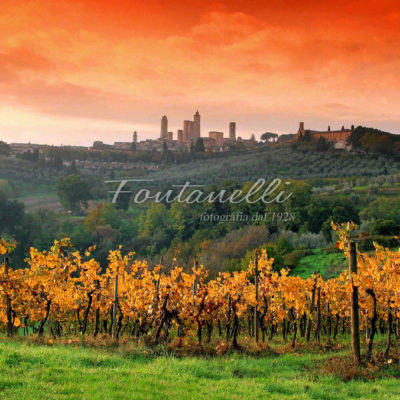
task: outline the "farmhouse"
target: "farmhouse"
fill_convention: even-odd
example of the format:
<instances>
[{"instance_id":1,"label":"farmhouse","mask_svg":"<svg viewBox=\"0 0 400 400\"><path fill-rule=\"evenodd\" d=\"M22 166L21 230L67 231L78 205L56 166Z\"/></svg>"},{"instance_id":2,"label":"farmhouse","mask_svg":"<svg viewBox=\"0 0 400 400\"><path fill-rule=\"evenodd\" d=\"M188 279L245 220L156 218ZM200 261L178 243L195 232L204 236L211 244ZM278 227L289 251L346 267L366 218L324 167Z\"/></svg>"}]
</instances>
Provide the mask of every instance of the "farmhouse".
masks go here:
<instances>
[{"instance_id":1,"label":"farmhouse","mask_svg":"<svg viewBox=\"0 0 400 400\"><path fill-rule=\"evenodd\" d=\"M327 131L319 131L307 129L304 129L304 122L300 122L298 131L296 136L296 140L301 140L307 137L311 139L317 140L322 137L326 139L329 142L335 142L333 143L342 142L346 143L354 129L354 125L352 125L351 129L345 129L343 125L340 130L331 130L329 125Z\"/></svg>"}]
</instances>

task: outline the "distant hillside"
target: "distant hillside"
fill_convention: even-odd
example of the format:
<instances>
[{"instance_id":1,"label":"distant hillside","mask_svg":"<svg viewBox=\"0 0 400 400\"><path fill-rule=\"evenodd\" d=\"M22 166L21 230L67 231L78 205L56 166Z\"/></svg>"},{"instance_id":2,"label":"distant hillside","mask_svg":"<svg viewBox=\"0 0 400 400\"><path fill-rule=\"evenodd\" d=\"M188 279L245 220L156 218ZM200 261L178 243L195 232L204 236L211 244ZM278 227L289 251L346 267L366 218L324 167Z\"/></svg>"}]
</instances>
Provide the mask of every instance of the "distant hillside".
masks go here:
<instances>
[{"instance_id":1,"label":"distant hillside","mask_svg":"<svg viewBox=\"0 0 400 400\"><path fill-rule=\"evenodd\" d=\"M321 177L377 176L400 172L400 162L382 155L356 154L335 150L331 150L323 152L316 151L314 144L293 143L287 144L264 146L244 154L233 155L219 159L205 160L199 160L169 167L148 174L153 179L164 184L171 183L181 183L187 181L199 183L218 183L228 179L241 182L263 178L270 179L278 177L296 179L303 179Z\"/></svg>"},{"instance_id":2,"label":"distant hillside","mask_svg":"<svg viewBox=\"0 0 400 400\"><path fill-rule=\"evenodd\" d=\"M227 180L232 180L240 183L261 178L270 179L278 177L283 178L299 179L362 176L375 176L400 173L400 161L388 155L383 154L355 153L330 149L323 151L318 151L317 143L312 142L308 143L291 142L262 145L238 152L216 154L213 158L197 159L177 164L168 163L159 165L159 170L153 171L115 170L111 171L100 168L88 169L77 168L77 172L85 175L91 183L104 190L103 183L106 179L124 177L148 177L154 180L153 186L161 186L189 181L198 184L217 184ZM73 173L72 169L61 165L56 168L48 164L38 163L0 155L0 179L7 179L16 195L27 195L41 191L47 192L55 183L59 177ZM43 190L39 190L42 186L46 186ZM361 132L358 127L355 132Z\"/></svg>"},{"instance_id":3,"label":"distant hillside","mask_svg":"<svg viewBox=\"0 0 400 400\"><path fill-rule=\"evenodd\" d=\"M396 157L400 160L400 136L392 133L381 131L377 129L366 127L358 126L352 133L349 139L354 148L362 149L367 152L382 154Z\"/></svg>"}]
</instances>

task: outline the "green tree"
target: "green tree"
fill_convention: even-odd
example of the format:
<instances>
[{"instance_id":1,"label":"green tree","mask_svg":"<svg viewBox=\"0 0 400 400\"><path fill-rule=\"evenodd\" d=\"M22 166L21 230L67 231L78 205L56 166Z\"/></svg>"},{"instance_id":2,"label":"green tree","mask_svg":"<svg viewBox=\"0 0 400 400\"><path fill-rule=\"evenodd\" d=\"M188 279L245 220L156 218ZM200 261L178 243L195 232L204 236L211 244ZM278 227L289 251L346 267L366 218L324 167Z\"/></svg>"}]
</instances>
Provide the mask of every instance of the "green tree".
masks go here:
<instances>
[{"instance_id":1,"label":"green tree","mask_svg":"<svg viewBox=\"0 0 400 400\"><path fill-rule=\"evenodd\" d=\"M196 141L196 143L194 148L195 152L203 152L204 154L205 150L204 143L202 138L198 138Z\"/></svg>"},{"instance_id":2,"label":"green tree","mask_svg":"<svg viewBox=\"0 0 400 400\"><path fill-rule=\"evenodd\" d=\"M144 236L152 236L161 231L165 231L169 225L167 221L167 210L165 206L161 203L152 203L149 207L147 211L142 217L141 222L140 233Z\"/></svg>"},{"instance_id":3,"label":"green tree","mask_svg":"<svg viewBox=\"0 0 400 400\"><path fill-rule=\"evenodd\" d=\"M121 217L120 213L112 203L103 203L98 206L92 211L88 215L84 221L84 226L91 232L93 232L97 226L102 226L109 225L113 228L119 228L121 221Z\"/></svg>"},{"instance_id":4,"label":"green tree","mask_svg":"<svg viewBox=\"0 0 400 400\"><path fill-rule=\"evenodd\" d=\"M329 148L329 144L325 138L321 137L317 140L316 146L315 147L317 151L324 152L328 150Z\"/></svg>"},{"instance_id":5,"label":"green tree","mask_svg":"<svg viewBox=\"0 0 400 400\"><path fill-rule=\"evenodd\" d=\"M14 200L9 200L6 194L0 191L0 234L7 233L13 235L18 229L21 225L23 221L25 213L24 210L24 205Z\"/></svg>"},{"instance_id":6,"label":"green tree","mask_svg":"<svg viewBox=\"0 0 400 400\"><path fill-rule=\"evenodd\" d=\"M87 208L87 201L92 198L90 187L89 183L80 176L78 175L69 175L58 180L56 187L57 193L61 203L65 209L77 214L81 212L83 208Z\"/></svg>"},{"instance_id":7,"label":"green tree","mask_svg":"<svg viewBox=\"0 0 400 400\"><path fill-rule=\"evenodd\" d=\"M266 141L264 142L269 142L273 141L273 142L277 141L278 137L278 134L270 132L266 132L261 135L261 140Z\"/></svg>"},{"instance_id":8,"label":"green tree","mask_svg":"<svg viewBox=\"0 0 400 400\"><path fill-rule=\"evenodd\" d=\"M371 234L378 235L398 235L400 231L400 225L395 222L391 220L377 220L372 223L369 228Z\"/></svg>"},{"instance_id":9,"label":"green tree","mask_svg":"<svg viewBox=\"0 0 400 400\"><path fill-rule=\"evenodd\" d=\"M8 180L4 179L0 179L0 193L2 193L6 195L6 196L10 196L11 192L12 191L10 186L8 182Z\"/></svg>"},{"instance_id":10,"label":"green tree","mask_svg":"<svg viewBox=\"0 0 400 400\"><path fill-rule=\"evenodd\" d=\"M325 236L329 240L331 237L331 221L338 221L339 223L347 221L352 221L358 224L360 221L357 210L352 202L348 198L331 200L332 199L322 199L319 197L314 197L306 209L307 214L304 220L305 224L304 227L313 233L318 233L322 230Z\"/></svg>"},{"instance_id":11,"label":"green tree","mask_svg":"<svg viewBox=\"0 0 400 400\"><path fill-rule=\"evenodd\" d=\"M398 210L399 201L400 201L398 196L393 197L389 197L387 198L381 197L372 202L360 212L360 217L364 220L380 220L378 219L387 220L392 220L399 224L400 224L400 216Z\"/></svg>"},{"instance_id":12,"label":"green tree","mask_svg":"<svg viewBox=\"0 0 400 400\"><path fill-rule=\"evenodd\" d=\"M9 155L11 150L9 145L6 143L2 141L0 141L0 154L3 155Z\"/></svg>"}]
</instances>

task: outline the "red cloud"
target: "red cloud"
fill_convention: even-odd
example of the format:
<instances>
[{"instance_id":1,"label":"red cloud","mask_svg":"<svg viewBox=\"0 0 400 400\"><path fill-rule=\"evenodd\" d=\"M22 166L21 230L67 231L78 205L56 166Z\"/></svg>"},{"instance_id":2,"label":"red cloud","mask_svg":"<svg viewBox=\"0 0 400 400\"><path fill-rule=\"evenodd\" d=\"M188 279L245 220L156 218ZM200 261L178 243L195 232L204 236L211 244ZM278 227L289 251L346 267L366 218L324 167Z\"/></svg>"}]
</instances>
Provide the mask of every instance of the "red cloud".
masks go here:
<instances>
[{"instance_id":1,"label":"red cloud","mask_svg":"<svg viewBox=\"0 0 400 400\"><path fill-rule=\"evenodd\" d=\"M344 118L368 118L371 124L381 124L384 117L389 121L385 129L398 130L400 94L400 56L399 3L393 0L371 1L337 0L333 1L287 0L255 1L246 3L238 0L204 1L121 0L115 3L103 0L60 1L44 0L20 0L13 2L3 2L0 8L0 82L2 107L27 108L48 115L56 115L65 118L83 117L114 120L116 128L119 120L158 124L158 117L168 111L179 120L198 107L210 114L210 125L238 117L254 130L259 126L262 131L297 125L297 119L303 115L316 121L337 120ZM269 120L272 126L265 125Z\"/></svg>"}]
</instances>

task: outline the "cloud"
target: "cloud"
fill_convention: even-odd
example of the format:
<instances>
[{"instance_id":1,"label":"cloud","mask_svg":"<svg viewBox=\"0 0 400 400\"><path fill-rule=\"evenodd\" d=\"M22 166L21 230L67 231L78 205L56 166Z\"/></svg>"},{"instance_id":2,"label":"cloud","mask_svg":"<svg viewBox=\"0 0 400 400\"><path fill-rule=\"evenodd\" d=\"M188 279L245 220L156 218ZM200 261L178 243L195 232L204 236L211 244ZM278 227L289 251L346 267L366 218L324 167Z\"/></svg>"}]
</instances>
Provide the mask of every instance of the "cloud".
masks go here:
<instances>
[{"instance_id":1,"label":"cloud","mask_svg":"<svg viewBox=\"0 0 400 400\"><path fill-rule=\"evenodd\" d=\"M214 46L229 45L241 40L242 38L253 34L258 31L262 30L265 26L265 24L254 16L246 14L242 12L210 12L204 16L201 22L194 26L190 31L190 35L195 41L199 41L210 44Z\"/></svg>"},{"instance_id":2,"label":"cloud","mask_svg":"<svg viewBox=\"0 0 400 400\"><path fill-rule=\"evenodd\" d=\"M0 51L0 64L4 68L21 71L24 70L30 70L34 71L47 72L54 69L54 64L48 59L40 54L36 53L32 49L21 47L17 47L15 48L11 48L4 51Z\"/></svg>"},{"instance_id":3,"label":"cloud","mask_svg":"<svg viewBox=\"0 0 400 400\"><path fill-rule=\"evenodd\" d=\"M319 2L308 0L301 3L288 0L285 7L278 1L245 3L238 1L199 1L187 2L171 1L169 7L161 0L142 2L123 0L114 5L105 1L83 0L78 2L41 0L34 1L20 0L1 4L0 25L0 98L3 105L66 119L89 118L94 121L108 119L118 128L118 123L154 124L156 131L159 117L167 112L176 128L197 108L209 117L206 127L226 125L224 121L237 119L254 131L259 126L260 131L286 129L296 125L301 115L317 123L355 118L368 118L381 124L385 115L396 130L395 121L399 120L400 84L400 34L398 28L399 7L394 1L384 0L380 3L367 0L362 5L356 1Z\"/></svg>"}]
</instances>

